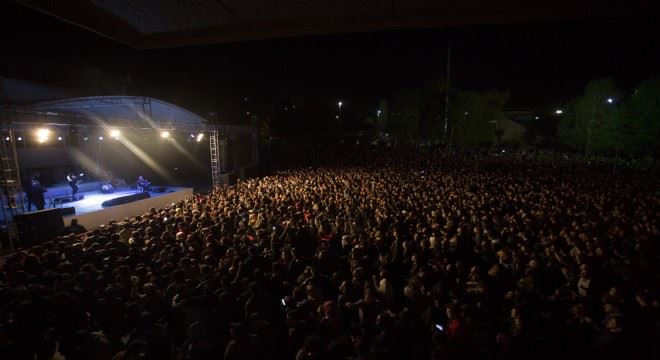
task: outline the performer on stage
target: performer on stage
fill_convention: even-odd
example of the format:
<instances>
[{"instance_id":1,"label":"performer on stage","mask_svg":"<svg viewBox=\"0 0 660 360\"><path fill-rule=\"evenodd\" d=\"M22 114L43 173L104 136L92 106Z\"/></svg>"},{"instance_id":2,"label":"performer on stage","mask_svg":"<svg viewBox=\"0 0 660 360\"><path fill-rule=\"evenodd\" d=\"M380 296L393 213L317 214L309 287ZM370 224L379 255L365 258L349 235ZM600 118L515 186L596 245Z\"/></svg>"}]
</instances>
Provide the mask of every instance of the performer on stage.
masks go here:
<instances>
[{"instance_id":1,"label":"performer on stage","mask_svg":"<svg viewBox=\"0 0 660 360\"><path fill-rule=\"evenodd\" d=\"M38 210L44 210L45 201L44 194L47 190L42 187L40 183L37 179L32 179L29 187L27 190L27 195L28 203L27 210L28 212L32 211L32 205L34 204Z\"/></svg>"},{"instance_id":2,"label":"performer on stage","mask_svg":"<svg viewBox=\"0 0 660 360\"><path fill-rule=\"evenodd\" d=\"M78 178L75 174L71 173L69 173L66 178L67 178L68 184L72 189L72 195L76 195L77 194L79 189L78 188L77 183L78 185Z\"/></svg>"},{"instance_id":3,"label":"performer on stage","mask_svg":"<svg viewBox=\"0 0 660 360\"><path fill-rule=\"evenodd\" d=\"M136 183L136 187L138 190L143 192L148 191L151 184L148 180L144 179L142 175L138 176Z\"/></svg>"}]
</instances>

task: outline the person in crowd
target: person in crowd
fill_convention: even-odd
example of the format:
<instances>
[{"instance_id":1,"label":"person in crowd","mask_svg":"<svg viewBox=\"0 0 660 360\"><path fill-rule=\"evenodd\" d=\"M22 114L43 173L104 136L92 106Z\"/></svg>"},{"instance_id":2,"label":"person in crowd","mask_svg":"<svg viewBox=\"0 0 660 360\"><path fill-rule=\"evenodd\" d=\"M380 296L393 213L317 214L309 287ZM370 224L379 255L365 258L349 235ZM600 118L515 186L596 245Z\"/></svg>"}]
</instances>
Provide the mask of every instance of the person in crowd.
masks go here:
<instances>
[{"instance_id":1,"label":"person in crowd","mask_svg":"<svg viewBox=\"0 0 660 360\"><path fill-rule=\"evenodd\" d=\"M62 230L62 234L64 235L77 234L82 234L87 232L87 229L82 225L78 223L78 219L71 219L70 224L70 225L66 227Z\"/></svg>"},{"instance_id":2,"label":"person in crowd","mask_svg":"<svg viewBox=\"0 0 660 360\"><path fill-rule=\"evenodd\" d=\"M660 271L657 177L632 174L613 176L609 170L568 159L546 156L492 156L480 152L398 150L356 153L318 167L297 168L227 186L87 231L74 221L61 236L5 257L0 267L0 359L90 358L190 360L223 359L486 359L623 358L659 358L657 339L660 332Z\"/></svg>"}]
</instances>

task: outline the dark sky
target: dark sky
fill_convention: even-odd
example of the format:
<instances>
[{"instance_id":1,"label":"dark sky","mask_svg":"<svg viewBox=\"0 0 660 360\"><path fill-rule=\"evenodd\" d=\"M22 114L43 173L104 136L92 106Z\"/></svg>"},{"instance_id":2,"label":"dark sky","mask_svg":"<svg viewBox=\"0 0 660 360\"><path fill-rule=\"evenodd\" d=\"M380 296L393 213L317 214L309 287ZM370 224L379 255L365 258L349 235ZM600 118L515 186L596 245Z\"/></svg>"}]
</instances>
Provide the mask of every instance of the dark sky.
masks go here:
<instances>
[{"instance_id":1,"label":"dark sky","mask_svg":"<svg viewBox=\"0 0 660 360\"><path fill-rule=\"evenodd\" d=\"M47 66L70 68L88 65L98 66L109 73L132 74L131 94L152 96L177 103L200 113L240 108L245 95L262 108L290 97L296 102L311 97L343 100L346 106L367 113L376 107L379 98L394 94L402 89L418 86L428 79L445 73L447 39L452 38L452 83L459 88L473 90L499 89L511 91L510 107L551 107L579 93L589 79L612 75L623 89L629 89L641 80L660 73L660 40L654 35L658 18L623 18L443 29L395 31L294 38L155 50L135 50L18 5L4 2L0 7L1 60L0 75L28 78L34 75L26 70Z\"/></svg>"}]
</instances>

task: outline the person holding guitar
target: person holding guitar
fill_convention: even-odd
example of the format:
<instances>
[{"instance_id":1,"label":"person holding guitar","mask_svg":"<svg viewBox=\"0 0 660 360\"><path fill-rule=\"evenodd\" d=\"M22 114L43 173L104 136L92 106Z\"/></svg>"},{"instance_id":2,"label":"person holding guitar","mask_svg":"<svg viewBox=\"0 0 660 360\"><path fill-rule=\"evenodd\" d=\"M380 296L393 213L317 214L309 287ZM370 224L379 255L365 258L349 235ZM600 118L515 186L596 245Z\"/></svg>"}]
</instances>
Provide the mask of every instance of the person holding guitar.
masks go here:
<instances>
[{"instance_id":1,"label":"person holding guitar","mask_svg":"<svg viewBox=\"0 0 660 360\"><path fill-rule=\"evenodd\" d=\"M68 184L72 189L72 195L74 195L75 196L78 192L78 176L72 173L68 173L66 177L68 182ZM84 174L80 174L81 177Z\"/></svg>"}]
</instances>

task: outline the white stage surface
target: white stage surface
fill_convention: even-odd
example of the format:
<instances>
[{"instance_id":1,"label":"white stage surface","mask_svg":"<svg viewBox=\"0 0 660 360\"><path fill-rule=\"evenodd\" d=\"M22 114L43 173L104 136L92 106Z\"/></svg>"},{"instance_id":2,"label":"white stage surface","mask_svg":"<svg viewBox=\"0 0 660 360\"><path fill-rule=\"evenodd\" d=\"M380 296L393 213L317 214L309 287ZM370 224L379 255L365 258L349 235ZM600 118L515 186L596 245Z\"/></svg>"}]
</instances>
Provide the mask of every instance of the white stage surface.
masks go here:
<instances>
[{"instance_id":1,"label":"white stage surface","mask_svg":"<svg viewBox=\"0 0 660 360\"><path fill-rule=\"evenodd\" d=\"M136 194L135 189L119 189L113 193L109 194L104 194L99 191L84 192L85 197L81 200L72 202L65 203L60 207L75 207L76 215L64 216L65 226L69 224L71 219L78 219L79 223L89 229L94 228L107 223L111 220L115 220L120 221L127 217L133 217L149 210L149 208L161 208L168 204L182 200L193 195L193 189L189 188L167 187L165 192L150 192L150 197L148 198L120 205L104 208L102 206L102 202L117 198Z\"/></svg>"}]
</instances>

